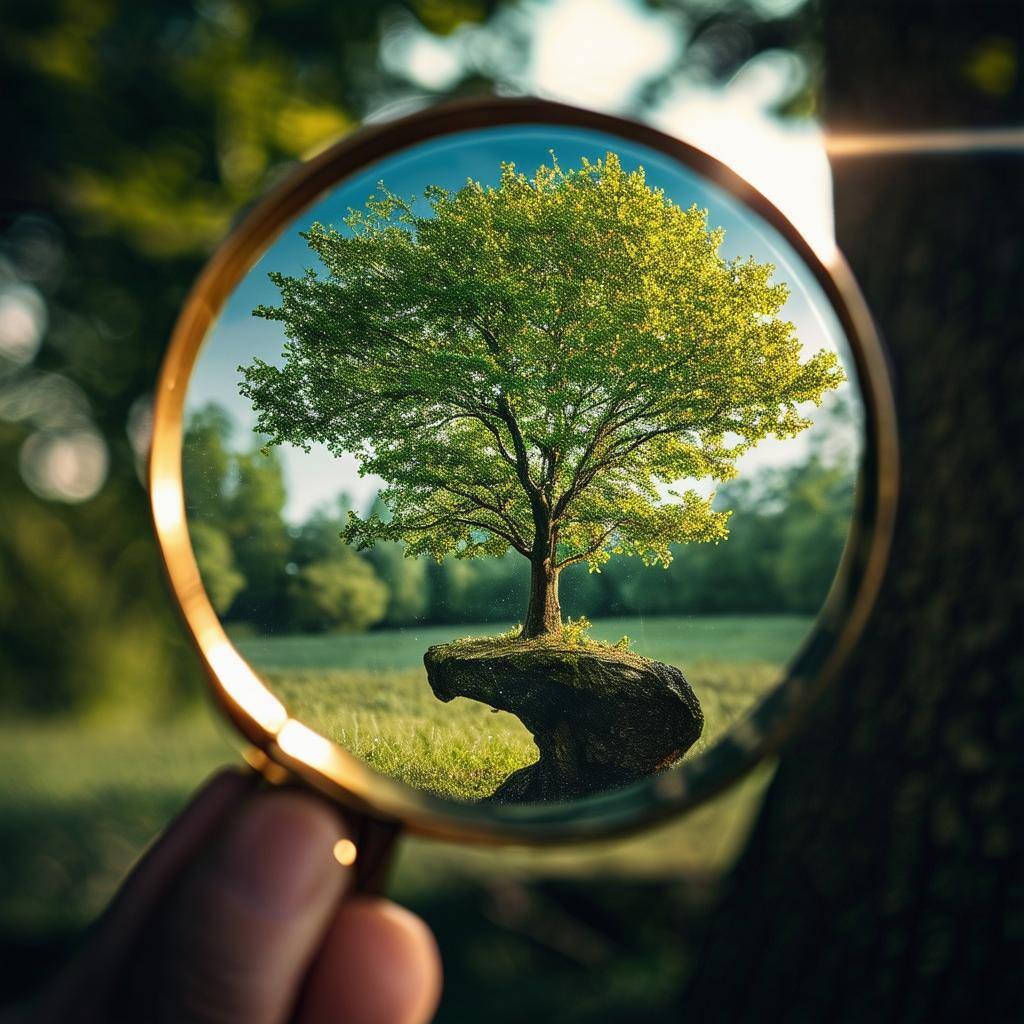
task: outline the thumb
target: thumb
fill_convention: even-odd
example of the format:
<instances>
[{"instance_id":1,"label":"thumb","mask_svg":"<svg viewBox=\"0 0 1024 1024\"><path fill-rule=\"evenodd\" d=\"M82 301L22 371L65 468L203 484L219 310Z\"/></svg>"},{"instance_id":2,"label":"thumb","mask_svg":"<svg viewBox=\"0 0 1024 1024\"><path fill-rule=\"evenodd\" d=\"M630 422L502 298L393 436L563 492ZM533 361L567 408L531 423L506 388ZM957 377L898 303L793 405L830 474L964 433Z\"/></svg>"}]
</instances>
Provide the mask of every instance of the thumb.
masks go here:
<instances>
[{"instance_id":1,"label":"thumb","mask_svg":"<svg viewBox=\"0 0 1024 1024\"><path fill-rule=\"evenodd\" d=\"M269 791L253 796L229 823L219 843L189 873L162 909L138 953L128 1004L117 1009L124 1020L194 1024L283 1024L290 1016L305 977L350 876L333 858L333 849L345 826L327 804L312 796L291 791Z\"/></svg>"}]
</instances>

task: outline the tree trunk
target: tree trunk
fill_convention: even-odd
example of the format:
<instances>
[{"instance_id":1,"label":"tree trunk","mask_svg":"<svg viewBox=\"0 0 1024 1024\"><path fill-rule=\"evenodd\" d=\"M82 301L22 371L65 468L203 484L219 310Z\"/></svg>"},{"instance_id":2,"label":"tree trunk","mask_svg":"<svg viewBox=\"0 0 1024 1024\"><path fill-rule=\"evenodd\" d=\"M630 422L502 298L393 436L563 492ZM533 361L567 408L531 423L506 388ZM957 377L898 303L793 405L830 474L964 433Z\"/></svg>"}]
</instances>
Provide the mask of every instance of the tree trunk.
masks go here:
<instances>
[{"instance_id":1,"label":"tree trunk","mask_svg":"<svg viewBox=\"0 0 1024 1024\"><path fill-rule=\"evenodd\" d=\"M521 636L529 638L549 635L560 632L562 624L559 597L559 570L551 568L553 560L549 550L545 550L531 558L531 577L529 602Z\"/></svg>"},{"instance_id":2,"label":"tree trunk","mask_svg":"<svg viewBox=\"0 0 1024 1024\"><path fill-rule=\"evenodd\" d=\"M683 1005L687 1021L1004 1021L1024 1019L1024 777L1020 740L1024 717L1024 662L1020 656L1023 478L1018 447L1024 432L1024 355L1020 313L1024 289L1022 156L1018 154L866 157L835 162L837 235L889 342L896 381L902 455L900 510L890 569L878 605L853 658L785 752L754 834L707 935ZM1020 70L1021 9L1018 2L894 3L890 0L834 0L824 7L828 113L832 129L889 130L1016 125L1024 121L1024 78Z\"/></svg>"}]
</instances>

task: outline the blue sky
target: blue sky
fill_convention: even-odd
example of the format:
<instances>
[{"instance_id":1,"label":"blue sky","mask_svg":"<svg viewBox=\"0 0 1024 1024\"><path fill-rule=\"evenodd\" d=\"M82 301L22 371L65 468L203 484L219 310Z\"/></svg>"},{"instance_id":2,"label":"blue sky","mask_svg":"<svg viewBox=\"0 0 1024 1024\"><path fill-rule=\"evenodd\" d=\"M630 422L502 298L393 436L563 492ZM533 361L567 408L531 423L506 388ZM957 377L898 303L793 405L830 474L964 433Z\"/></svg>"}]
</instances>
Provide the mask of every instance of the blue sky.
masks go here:
<instances>
[{"instance_id":1,"label":"blue sky","mask_svg":"<svg viewBox=\"0 0 1024 1024\"><path fill-rule=\"evenodd\" d=\"M779 234L726 192L657 152L593 130L546 126L501 126L453 135L413 147L383 159L331 189L287 227L236 288L206 339L188 388L187 410L214 400L227 408L244 430L255 421L250 406L238 393L238 366L257 357L279 363L284 334L280 324L252 317L252 309L260 303L275 304L279 295L266 276L271 269L292 275L319 264L298 234L315 221L337 225L351 207L361 207L382 179L391 190L406 197L419 196L430 183L457 190L470 178L489 185L497 182L502 161L511 161L529 175L542 163L549 163L552 149L562 167L578 165L582 157L594 160L613 150L628 170L643 165L649 183L664 189L667 197L684 208L694 203L709 210L709 225L726 229L721 252L727 258L752 256L776 265L775 279L787 282L792 293L782 313L796 325L797 334L809 353L826 346L839 352L852 378L852 371L840 328L820 289ZM378 484L371 478L360 479L355 458L336 459L320 447L307 454L287 446L282 449L289 494L286 516L297 523L345 489L359 501L369 501ZM739 462L741 472L761 465L782 464L803 457L811 430L786 443L768 439Z\"/></svg>"}]
</instances>

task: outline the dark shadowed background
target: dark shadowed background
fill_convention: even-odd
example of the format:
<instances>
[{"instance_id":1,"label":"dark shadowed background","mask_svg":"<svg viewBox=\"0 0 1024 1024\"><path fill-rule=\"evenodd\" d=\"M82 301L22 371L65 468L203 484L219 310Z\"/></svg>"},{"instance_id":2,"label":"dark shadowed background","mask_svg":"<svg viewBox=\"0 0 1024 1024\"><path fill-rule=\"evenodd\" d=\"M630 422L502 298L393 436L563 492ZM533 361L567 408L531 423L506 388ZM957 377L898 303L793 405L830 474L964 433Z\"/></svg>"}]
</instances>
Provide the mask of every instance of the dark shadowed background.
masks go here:
<instances>
[{"instance_id":1,"label":"dark shadowed background","mask_svg":"<svg viewBox=\"0 0 1024 1024\"><path fill-rule=\"evenodd\" d=\"M829 235L829 184L817 121L844 132L1020 125L1024 120L1019 3L756 0L471 0L136 3L101 0L8 0L0 12L0 82L5 157L0 165L0 966L0 1003L43 978L107 898L134 857L211 767L236 755L204 704L202 680L164 585L141 486L154 375L178 308L203 260L245 206L292 165L358 124L453 94L529 92L647 119L733 161L816 238ZM892 346L907 469L896 554L880 607L848 672L783 759L746 852L733 869L768 776L683 824L627 843L544 858L407 846L395 890L437 929L449 974L441 1021L495 1020L654 1021L678 1019L682 1005L707 1020L1019 1020L1024 912L1020 742L1024 715L1020 629L1021 486L1015 445L1024 412L1022 157L1004 152L835 161L837 231ZM798 550L737 559L735 598L715 611L804 613L815 570ZM747 495L752 520L779 512ZM749 587L748 562L761 573L760 590ZM614 577L602 599L615 615Z\"/></svg>"}]
</instances>

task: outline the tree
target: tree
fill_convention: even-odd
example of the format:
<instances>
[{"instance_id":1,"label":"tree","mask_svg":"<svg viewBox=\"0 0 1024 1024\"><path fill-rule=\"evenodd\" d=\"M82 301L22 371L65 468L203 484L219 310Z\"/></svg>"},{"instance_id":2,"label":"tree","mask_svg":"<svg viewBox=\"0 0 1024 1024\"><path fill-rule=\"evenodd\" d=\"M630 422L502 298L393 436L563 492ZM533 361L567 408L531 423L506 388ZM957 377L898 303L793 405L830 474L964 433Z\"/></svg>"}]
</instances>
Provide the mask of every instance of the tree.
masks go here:
<instances>
[{"instance_id":1,"label":"tree","mask_svg":"<svg viewBox=\"0 0 1024 1024\"><path fill-rule=\"evenodd\" d=\"M339 534L345 525L352 502L347 492L342 492L333 503L326 503L315 509L301 525L292 529L291 561L300 567L336 556L345 549L338 543Z\"/></svg>"},{"instance_id":2,"label":"tree","mask_svg":"<svg viewBox=\"0 0 1024 1024\"><path fill-rule=\"evenodd\" d=\"M245 369L241 392L251 400L271 444L321 442L336 454L355 452L366 470L383 477L390 518L352 516L344 538L362 548L381 540L403 540L413 555L499 556L511 548L531 561L531 587L522 635L532 637L560 630L559 573L579 561L595 570L615 552L638 556L647 564L669 564L671 543L724 539L728 517L695 491L671 489L680 478L730 478L736 458L769 434L790 437L809 425L797 406L816 401L844 379L835 354L822 350L804 362L793 325L778 316L789 290L771 280L773 265L719 256L723 230L708 230L706 210L683 210L611 154L568 171L554 161L529 178L505 163L497 188L471 181L454 193L432 186L423 193L428 215L384 187L345 219L347 232L317 224L303 235L328 272L294 277L271 273L282 304L257 307L255 315L283 323L289 339L280 368L257 359Z\"/></svg>"},{"instance_id":3,"label":"tree","mask_svg":"<svg viewBox=\"0 0 1024 1024\"><path fill-rule=\"evenodd\" d=\"M350 495L343 491L334 503L320 507L293 533L290 568L297 569L286 588L292 626L300 629L316 631L331 630L357 632L383 621L390 606L391 595L389 581L381 579L373 563L338 541L352 503Z\"/></svg>"},{"instance_id":4,"label":"tree","mask_svg":"<svg viewBox=\"0 0 1024 1024\"><path fill-rule=\"evenodd\" d=\"M428 609L426 566L422 560L406 557L404 547L397 543L379 543L368 554L368 559L380 578L385 582L389 590L389 604L385 620L388 625L397 626L407 625L425 617Z\"/></svg>"},{"instance_id":5,"label":"tree","mask_svg":"<svg viewBox=\"0 0 1024 1024\"><path fill-rule=\"evenodd\" d=\"M237 569L228 535L221 528L203 520L192 520L189 525L189 531L196 560L206 591L215 610L222 615L229 610L237 595L246 584L246 579Z\"/></svg>"},{"instance_id":6,"label":"tree","mask_svg":"<svg viewBox=\"0 0 1024 1024\"><path fill-rule=\"evenodd\" d=\"M226 524L238 568L247 583L232 607L233 616L271 628L279 627L286 615L285 579L291 541L283 514L287 497L280 459L275 451L268 454L255 450L234 455L234 472L238 475L226 504Z\"/></svg>"},{"instance_id":7,"label":"tree","mask_svg":"<svg viewBox=\"0 0 1024 1024\"><path fill-rule=\"evenodd\" d=\"M289 582L288 587L293 624L301 630L359 632L380 621L385 615L388 604L388 589L380 580L369 563L349 548L338 545L339 555L303 566Z\"/></svg>"},{"instance_id":8,"label":"tree","mask_svg":"<svg viewBox=\"0 0 1024 1024\"><path fill-rule=\"evenodd\" d=\"M227 616L272 625L284 614L283 578L292 542L283 515L287 494L278 453L262 453L258 447L248 452L237 451L232 443L237 427L228 411L213 401L190 413L184 430L182 468L186 508L193 547L205 586L217 611Z\"/></svg>"},{"instance_id":9,"label":"tree","mask_svg":"<svg viewBox=\"0 0 1024 1024\"><path fill-rule=\"evenodd\" d=\"M234 425L228 412L217 403L209 403L189 414L184 433L182 463L183 486L187 512L190 518L200 517L204 520L223 523L232 481L233 459L231 444Z\"/></svg>"},{"instance_id":10,"label":"tree","mask_svg":"<svg viewBox=\"0 0 1024 1024\"><path fill-rule=\"evenodd\" d=\"M385 621L387 625L397 626L407 625L425 617L428 613L428 600L426 566L423 561L407 556L405 546L400 543L381 542L375 545L368 555L369 561L389 589L389 602ZM374 500L371 512L382 518L387 518L390 513L379 497Z\"/></svg>"},{"instance_id":11,"label":"tree","mask_svg":"<svg viewBox=\"0 0 1024 1024\"><path fill-rule=\"evenodd\" d=\"M829 590L846 541L854 508L854 477L843 467L823 463L815 453L805 464L791 468L784 476L786 505L779 518L779 549L776 556L775 576L787 610L812 614L820 608Z\"/></svg>"}]
</instances>

